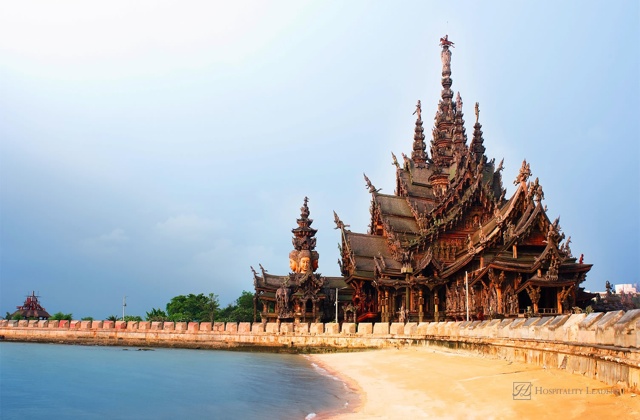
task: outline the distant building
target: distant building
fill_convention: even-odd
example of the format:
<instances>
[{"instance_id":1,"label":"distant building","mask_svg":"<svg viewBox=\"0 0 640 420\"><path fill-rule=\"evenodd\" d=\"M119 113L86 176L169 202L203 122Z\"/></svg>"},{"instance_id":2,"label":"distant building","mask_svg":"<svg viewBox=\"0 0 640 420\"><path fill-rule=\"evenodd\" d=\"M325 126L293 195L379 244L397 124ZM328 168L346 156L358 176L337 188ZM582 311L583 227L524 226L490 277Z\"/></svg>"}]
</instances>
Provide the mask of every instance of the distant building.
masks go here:
<instances>
[{"instance_id":1,"label":"distant building","mask_svg":"<svg viewBox=\"0 0 640 420\"><path fill-rule=\"evenodd\" d=\"M38 298L35 294L35 292L32 292L32 295L28 295L23 305L17 307L17 311L10 315L13 317L18 314L23 318L27 319L31 318L40 319L46 319L51 318L49 314L40 304Z\"/></svg>"},{"instance_id":2,"label":"distant building","mask_svg":"<svg viewBox=\"0 0 640 420\"><path fill-rule=\"evenodd\" d=\"M615 287L615 292L616 294L625 293L637 294L637 289L635 284L616 284Z\"/></svg>"}]
</instances>

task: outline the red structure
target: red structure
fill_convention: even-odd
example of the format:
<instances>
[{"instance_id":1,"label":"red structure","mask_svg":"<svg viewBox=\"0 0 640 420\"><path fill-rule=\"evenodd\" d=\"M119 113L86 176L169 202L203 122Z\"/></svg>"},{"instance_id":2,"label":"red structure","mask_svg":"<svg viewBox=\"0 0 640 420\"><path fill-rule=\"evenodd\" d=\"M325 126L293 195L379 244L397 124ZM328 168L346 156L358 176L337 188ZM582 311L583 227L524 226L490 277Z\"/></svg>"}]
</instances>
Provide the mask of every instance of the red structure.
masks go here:
<instances>
[{"instance_id":1,"label":"red structure","mask_svg":"<svg viewBox=\"0 0 640 420\"><path fill-rule=\"evenodd\" d=\"M427 153L420 100L413 114L417 115L410 157L402 153L402 164L392 155L396 171L396 188L393 195L380 193L365 175L365 182L372 197L369 232L353 233L336 217L337 228L341 231L341 271L346 282L353 290L353 304L357 307L357 320L376 319L385 322L434 320L524 316L568 313L576 305L581 292L579 288L591 266L573 256L558 219L548 219L542 186L537 178L531 182L530 164L524 160L514 183L516 192L508 199L502 183L503 164L486 157L479 106L476 102L472 140L468 142L460 93L453 95L451 73L451 42L445 37L441 39L442 88L431 132L430 153Z\"/></svg>"},{"instance_id":2,"label":"red structure","mask_svg":"<svg viewBox=\"0 0 640 420\"><path fill-rule=\"evenodd\" d=\"M329 309L337 300L347 319L360 321L403 322L412 321L480 319L568 313L585 298L580 286L592 266L572 255L569 238L562 232L558 218L552 221L548 216L542 186L538 178L531 180L530 164L524 160L514 182L515 191L509 199L502 182L503 163L486 157L478 102L474 108L475 119L471 141L467 139L461 94L452 92L451 59L453 43L446 36L440 40L442 65L441 92L431 132L430 145L425 140L420 100L414 113L416 118L410 156L403 154L401 163L392 152L396 176L394 194L382 194L365 174L366 186L371 195L369 232L353 233L334 212L336 227L340 232L339 261L342 279L317 277L317 288L311 293L300 289L307 278L295 273L301 261L295 260L305 252L315 271L318 256L313 252L315 230L309 228L306 200L294 240L295 249L291 256L293 273L285 277L253 272L258 301L263 304L262 319L302 318L288 313L290 296L300 295L313 319L330 319ZM350 298L348 304L341 299Z\"/></svg>"},{"instance_id":3,"label":"red structure","mask_svg":"<svg viewBox=\"0 0 640 420\"><path fill-rule=\"evenodd\" d=\"M40 304L38 300L38 296L35 295L35 292L32 292L32 295L28 295L23 305L17 307L17 311L12 314L12 317L17 314L21 315L25 319L33 318L40 319L48 319L50 315Z\"/></svg>"}]
</instances>

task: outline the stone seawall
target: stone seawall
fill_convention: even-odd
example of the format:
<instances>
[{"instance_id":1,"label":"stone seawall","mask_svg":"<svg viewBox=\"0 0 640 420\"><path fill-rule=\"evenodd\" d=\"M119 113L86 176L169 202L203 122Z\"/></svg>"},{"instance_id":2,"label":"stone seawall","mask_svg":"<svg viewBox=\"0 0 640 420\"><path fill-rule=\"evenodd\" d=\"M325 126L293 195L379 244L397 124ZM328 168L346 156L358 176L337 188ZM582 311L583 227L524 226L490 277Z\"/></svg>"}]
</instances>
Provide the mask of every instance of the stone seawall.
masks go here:
<instances>
[{"instance_id":1,"label":"stone seawall","mask_svg":"<svg viewBox=\"0 0 640 420\"><path fill-rule=\"evenodd\" d=\"M399 323L326 323L278 323L218 323L91 321L14 321L0 320L0 338L9 341L17 341L104 345L180 347L185 348L259 350L290 352L312 352L339 351L392 347L435 346L471 351L485 355L552 368L563 369L597 379L610 385L615 385L638 392L640 381L640 310L614 312L465 322Z\"/></svg>"}]
</instances>

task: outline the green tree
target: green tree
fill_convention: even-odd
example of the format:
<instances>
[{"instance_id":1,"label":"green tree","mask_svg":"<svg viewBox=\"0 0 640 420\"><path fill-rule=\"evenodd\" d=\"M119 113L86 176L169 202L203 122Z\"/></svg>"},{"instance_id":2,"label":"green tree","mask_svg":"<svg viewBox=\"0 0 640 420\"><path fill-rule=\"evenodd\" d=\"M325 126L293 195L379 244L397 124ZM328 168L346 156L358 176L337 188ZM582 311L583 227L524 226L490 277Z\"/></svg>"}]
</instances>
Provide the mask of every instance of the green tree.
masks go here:
<instances>
[{"instance_id":1,"label":"green tree","mask_svg":"<svg viewBox=\"0 0 640 420\"><path fill-rule=\"evenodd\" d=\"M191 294L186 296L180 295L175 297L167 304L166 309L169 320L177 322L204 321L208 321L212 322L219 307L218 298L215 294L211 293L207 296L201 293L197 295Z\"/></svg>"},{"instance_id":2,"label":"green tree","mask_svg":"<svg viewBox=\"0 0 640 420\"><path fill-rule=\"evenodd\" d=\"M73 319L71 313L67 314L65 314L61 312L57 312L50 317L49 320L67 320L71 321Z\"/></svg>"},{"instance_id":3,"label":"green tree","mask_svg":"<svg viewBox=\"0 0 640 420\"><path fill-rule=\"evenodd\" d=\"M119 320L119 318L115 315L111 315L105 318L107 319L104 319L108 321L112 321L114 322Z\"/></svg>"},{"instance_id":4,"label":"green tree","mask_svg":"<svg viewBox=\"0 0 640 420\"><path fill-rule=\"evenodd\" d=\"M21 320L25 318L20 314L20 313L16 313L10 318L13 320Z\"/></svg>"},{"instance_id":5,"label":"green tree","mask_svg":"<svg viewBox=\"0 0 640 420\"><path fill-rule=\"evenodd\" d=\"M253 322L253 312L254 308L253 304L254 294L250 292L243 291L240 297L237 298L234 304L230 304L219 312L218 316L218 320L224 322Z\"/></svg>"},{"instance_id":6,"label":"green tree","mask_svg":"<svg viewBox=\"0 0 640 420\"><path fill-rule=\"evenodd\" d=\"M143 319L139 316L126 315L124 318L124 321L130 322L135 321L143 321Z\"/></svg>"},{"instance_id":7,"label":"green tree","mask_svg":"<svg viewBox=\"0 0 640 420\"><path fill-rule=\"evenodd\" d=\"M168 319L166 312L160 309L156 308L152 308L151 312L146 312L146 321L161 321L159 322L167 321Z\"/></svg>"},{"instance_id":8,"label":"green tree","mask_svg":"<svg viewBox=\"0 0 640 420\"><path fill-rule=\"evenodd\" d=\"M87 316L80 319L83 321L93 321L94 319L94 318L90 316Z\"/></svg>"}]
</instances>

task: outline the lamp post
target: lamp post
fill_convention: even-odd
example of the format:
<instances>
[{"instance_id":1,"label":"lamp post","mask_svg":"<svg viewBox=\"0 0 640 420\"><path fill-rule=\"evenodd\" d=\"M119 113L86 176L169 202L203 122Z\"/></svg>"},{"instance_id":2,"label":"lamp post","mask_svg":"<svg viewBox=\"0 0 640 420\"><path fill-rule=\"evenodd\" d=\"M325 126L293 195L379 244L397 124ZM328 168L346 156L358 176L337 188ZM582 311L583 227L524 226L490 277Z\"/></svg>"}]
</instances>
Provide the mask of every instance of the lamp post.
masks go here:
<instances>
[{"instance_id":1,"label":"lamp post","mask_svg":"<svg viewBox=\"0 0 640 420\"><path fill-rule=\"evenodd\" d=\"M122 321L126 320L125 319L125 309L127 305L126 304L126 296L123 296L123 300L122 309L123 310Z\"/></svg>"},{"instance_id":2,"label":"lamp post","mask_svg":"<svg viewBox=\"0 0 640 420\"><path fill-rule=\"evenodd\" d=\"M338 316L339 318L338 310L339 312L338 304L339 290L342 290L348 288L348 286L347 286L340 288L336 288L335 306L336 310L335 315L335 321L337 324L339 320Z\"/></svg>"}]
</instances>

